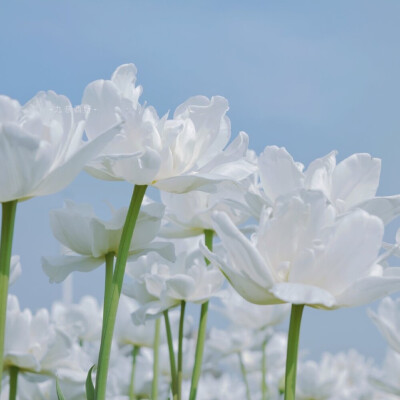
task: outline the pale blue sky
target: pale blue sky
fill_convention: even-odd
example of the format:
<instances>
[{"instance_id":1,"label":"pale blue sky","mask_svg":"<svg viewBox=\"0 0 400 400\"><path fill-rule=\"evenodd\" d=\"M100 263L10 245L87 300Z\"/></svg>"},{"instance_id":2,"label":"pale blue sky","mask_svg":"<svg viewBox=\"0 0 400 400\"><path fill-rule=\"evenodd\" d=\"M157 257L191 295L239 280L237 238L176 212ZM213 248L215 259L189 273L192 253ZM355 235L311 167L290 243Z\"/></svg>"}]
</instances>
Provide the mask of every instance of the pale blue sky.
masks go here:
<instances>
[{"instance_id":1,"label":"pale blue sky","mask_svg":"<svg viewBox=\"0 0 400 400\"><path fill-rule=\"evenodd\" d=\"M68 96L77 105L85 86L92 80L109 77L115 68L122 63L135 62L139 72L138 81L144 88L143 99L156 107L160 114L173 109L188 97L197 94L226 96L229 100L233 134L243 129L250 135L250 147L259 153L267 145L286 146L296 159L305 163L334 149L339 150L339 160L354 152L368 152L383 159L380 194L400 193L400 161L398 154L400 148L399 75L400 3L396 1L343 0L339 1L185 1L132 1L19 0L0 2L0 93L16 98L23 103L40 90L51 89ZM117 207L128 204L132 187L122 183L103 183L82 174L71 186L56 195L30 200L18 206L14 251L22 256L23 275L11 291L18 294L23 306L47 306L60 295L60 285L49 285L41 269L40 255L58 253L58 245L52 237L48 222L48 210L61 207L65 198L93 203L100 215L106 215L105 199ZM300 346L310 349L312 357L317 357L325 349L335 351L352 347L379 359L383 356L385 344L365 314L365 308L327 312L306 309ZM76 299L86 292L100 296L102 288L102 271L75 275ZM397 223L388 231L388 239L392 239Z\"/></svg>"}]
</instances>

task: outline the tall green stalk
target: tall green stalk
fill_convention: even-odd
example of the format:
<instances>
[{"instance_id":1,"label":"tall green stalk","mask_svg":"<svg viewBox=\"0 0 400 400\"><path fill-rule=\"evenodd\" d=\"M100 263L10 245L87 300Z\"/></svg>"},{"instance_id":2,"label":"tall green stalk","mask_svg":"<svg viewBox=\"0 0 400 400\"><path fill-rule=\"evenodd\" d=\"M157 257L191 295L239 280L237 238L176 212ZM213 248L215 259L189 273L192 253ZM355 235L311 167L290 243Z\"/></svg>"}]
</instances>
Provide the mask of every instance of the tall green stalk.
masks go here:
<instances>
[{"instance_id":1,"label":"tall green stalk","mask_svg":"<svg viewBox=\"0 0 400 400\"><path fill-rule=\"evenodd\" d=\"M179 328L179 332L178 353L178 368L177 377L178 383L177 381L178 387L178 400L182 400L182 389L183 373L182 368L183 370L183 344L184 324L184 320L186 303L185 301L181 301L181 308Z\"/></svg>"},{"instance_id":2,"label":"tall green stalk","mask_svg":"<svg viewBox=\"0 0 400 400\"><path fill-rule=\"evenodd\" d=\"M304 305L297 305L293 304L291 311L287 350L286 368L285 381L285 391L284 400L295 400L296 390L297 362L298 356L298 352L300 329L302 316Z\"/></svg>"},{"instance_id":3,"label":"tall green stalk","mask_svg":"<svg viewBox=\"0 0 400 400\"><path fill-rule=\"evenodd\" d=\"M133 357L132 363L131 378L129 390L129 400L136 400L137 398L135 392L135 381L136 365L137 355L139 354L140 348L140 347L135 345L133 346L132 355L132 359Z\"/></svg>"},{"instance_id":4,"label":"tall green stalk","mask_svg":"<svg viewBox=\"0 0 400 400\"><path fill-rule=\"evenodd\" d=\"M197 395L198 385L201 373L202 362L204 350L206 335L208 313L208 309L209 301L203 303L201 307L199 326L197 342L196 347L195 357L195 361L192 374L191 386L189 400L195 400ZM212 252L213 244L213 238L214 232L211 230L204 230L205 244L208 249ZM210 263L208 259L205 259L206 264L209 265Z\"/></svg>"},{"instance_id":5,"label":"tall green stalk","mask_svg":"<svg viewBox=\"0 0 400 400\"><path fill-rule=\"evenodd\" d=\"M105 285L104 289L103 310L103 322L105 319L106 315L105 315L108 304L111 296L112 284L113 271L114 263L114 258L115 254L114 252L110 252L106 254L105 259Z\"/></svg>"},{"instance_id":6,"label":"tall green stalk","mask_svg":"<svg viewBox=\"0 0 400 400\"><path fill-rule=\"evenodd\" d=\"M17 392L18 378L19 368L16 366L11 366L9 372L10 379L9 386L9 400L16 400L17 398Z\"/></svg>"},{"instance_id":7,"label":"tall green stalk","mask_svg":"<svg viewBox=\"0 0 400 400\"><path fill-rule=\"evenodd\" d=\"M0 253L0 393L1 391L1 387L3 367L4 349L7 304L10 269L10 264L12 252L12 244L14 229L16 210L17 204L17 200L6 202L7 203L2 203L2 221L1 230Z\"/></svg>"},{"instance_id":8,"label":"tall green stalk","mask_svg":"<svg viewBox=\"0 0 400 400\"><path fill-rule=\"evenodd\" d=\"M95 396L96 400L105 400L106 392L107 378L114 327L122 286L130 245L139 212L147 187L146 185L136 185L134 189L123 230L119 246L110 292L110 298L106 300L106 305L105 319L103 320L102 335L100 348L96 381L96 387Z\"/></svg>"},{"instance_id":9,"label":"tall green stalk","mask_svg":"<svg viewBox=\"0 0 400 400\"><path fill-rule=\"evenodd\" d=\"M171 382L171 387L173 398L173 400L177 400L177 375L175 357L173 346L173 341L171 328L169 319L168 310L167 310L163 312L165 321L165 324L167 336L167 341L168 345L170 362Z\"/></svg>"},{"instance_id":10,"label":"tall green stalk","mask_svg":"<svg viewBox=\"0 0 400 400\"><path fill-rule=\"evenodd\" d=\"M160 332L161 318L158 318L155 323L155 331L153 349L153 374L152 389L151 394L152 392L151 399L154 400L158 400L158 387L159 365L159 358L160 336Z\"/></svg>"}]
</instances>

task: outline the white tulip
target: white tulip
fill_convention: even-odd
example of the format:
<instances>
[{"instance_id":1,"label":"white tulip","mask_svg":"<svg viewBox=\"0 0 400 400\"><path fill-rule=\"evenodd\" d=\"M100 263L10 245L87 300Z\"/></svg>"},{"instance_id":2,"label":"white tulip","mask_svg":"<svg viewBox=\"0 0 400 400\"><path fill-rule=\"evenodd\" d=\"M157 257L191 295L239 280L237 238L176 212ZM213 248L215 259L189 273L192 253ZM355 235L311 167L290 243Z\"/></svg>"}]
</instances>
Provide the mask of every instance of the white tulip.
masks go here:
<instances>
[{"instance_id":1,"label":"white tulip","mask_svg":"<svg viewBox=\"0 0 400 400\"><path fill-rule=\"evenodd\" d=\"M393 398L398 399L400 395L400 384L399 380L400 372L400 354L394 351L389 348L386 355L384 362L383 368L380 370L375 370L371 375L369 379L372 385L380 391L386 393L385 398L392 399L390 395L394 395Z\"/></svg>"},{"instance_id":2,"label":"white tulip","mask_svg":"<svg viewBox=\"0 0 400 400\"><path fill-rule=\"evenodd\" d=\"M228 374L224 373L220 376L216 377L211 374L204 374L201 378L199 384L199 389L196 398L199 400L221 400L226 399L229 393L229 400L242 400L246 398L244 386L240 380ZM183 384L183 398L189 398L190 388L190 381L185 381Z\"/></svg>"},{"instance_id":3,"label":"white tulip","mask_svg":"<svg viewBox=\"0 0 400 400\"><path fill-rule=\"evenodd\" d=\"M90 296L84 296L78 304L66 304L59 302L52 303L51 316L55 324L56 328L63 332L70 337L72 341L92 341L99 340L101 336L102 316L102 311L96 299Z\"/></svg>"},{"instance_id":4,"label":"white tulip","mask_svg":"<svg viewBox=\"0 0 400 400\"><path fill-rule=\"evenodd\" d=\"M218 296L224 280L223 275L215 268L207 267L202 255L179 254L175 262L168 261L156 253L151 253L138 259L138 261L127 265L127 272L133 278L130 284L125 285L124 293L136 299L142 306L132 314L137 323L143 323L146 318L159 316L164 311L178 305L183 301L200 304L208 301L211 297Z\"/></svg>"},{"instance_id":5,"label":"white tulip","mask_svg":"<svg viewBox=\"0 0 400 400\"><path fill-rule=\"evenodd\" d=\"M116 321L114 337L118 344L121 346L127 345L153 348L155 329L155 321L151 320L145 321L143 325L138 326L134 324L131 315L133 312L139 308L139 304L132 299L122 295L120 301Z\"/></svg>"},{"instance_id":6,"label":"white tulip","mask_svg":"<svg viewBox=\"0 0 400 400\"><path fill-rule=\"evenodd\" d=\"M400 299L393 300L389 297L386 297L380 302L377 313L373 312L372 310L368 310L368 314L383 336L391 348L400 354Z\"/></svg>"},{"instance_id":7,"label":"white tulip","mask_svg":"<svg viewBox=\"0 0 400 400\"><path fill-rule=\"evenodd\" d=\"M337 219L334 207L328 204L322 193L309 191L282 198L277 202L273 215L267 209L263 215L257 232L250 240L241 233L225 214L221 213L214 214L215 230L227 252L228 262L202 246L205 256L222 270L236 291L248 301L258 304L271 304L287 302L294 304L305 304L316 308L331 309L366 304L400 289L400 268L383 268L378 262L378 254L382 244L383 224L380 219L361 210L356 210Z\"/></svg>"},{"instance_id":8,"label":"white tulip","mask_svg":"<svg viewBox=\"0 0 400 400\"><path fill-rule=\"evenodd\" d=\"M261 182L260 191L255 187L246 195L254 215L259 215L264 204L272 206L279 197L290 194L301 189L322 191L339 213L343 213L356 207L362 208L371 214L379 216L385 223L389 222L400 213L400 196L376 197L380 177L381 165L381 160L364 153L353 154L336 165L336 151L313 161L305 171L302 164L294 161L292 157L285 148L279 148L275 146L268 146L260 156L258 163Z\"/></svg>"},{"instance_id":9,"label":"white tulip","mask_svg":"<svg viewBox=\"0 0 400 400\"><path fill-rule=\"evenodd\" d=\"M65 254L60 256L42 258L43 268L45 272L53 282L62 282L72 271L88 272L104 264L106 255L111 252L117 254L127 212L126 208L112 211L112 216L110 220L106 221L96 217L92 207L86 204L79 205L67 200L64 209L50 211L50 220L53 233L58 240L66 247ZM164 209L161 204L147 202L141 209L137 221L137 228L132 238L129 253L129 259L133 260L150 251L157 251L169 258L173 258L173 246L164 242L152 242L159 230Z\"/></svg>"},{"instance_id":10,"label":"white tulip","mask_svg":"<svg viewBox=\"0 0 400 400\"><path fill-rule=\"evenodd\" d=\"M226 99L218 96L210 99L200 96L191 98L177 108L172 119L165 116L160 119L153 107L141 105L138 100L143 88L135 86L137 69L133 64L125 64L117 68L110 80L100 80L90 83L86 88L81 103L98 111L89 114L86 130L88 138L94 140L103 129L116 123L115 109L120 113L124 121L123 134L115 138L96 159L87 164L87 171L97 178L109 180L125 180L137 185L152 185L166 191L181 193L224 180L241 180L254 171L254 165L245 159L249 137L243 132L226 148L230 136L230 122L226 115L228 105Z\"/></svg>"},{"instance_id":11,"label":"white tulip","mask_svg":"<svg viewBox=\"0 0 400 400\"><path fill-rule=\"evenodd\" d=\"M221 300L223 307L213 307L222 314L227 317L232 324L255 330L262 329L280 324L284 320L288 317L290 310L290 305L286 304L274 305L266 305L266 306L254 304L247 301L242 297L238 295L236 291L231 286L227 290L227 295L221 298Z\"/></svg>"},{"instance_id":12,"label":"white tulip","mask_svg":"<svg viewBox=\"0 0 400 400\"><path fill-rule=\"evenodd\" d=\"M50 318L46 309L40 309L34 316L29 309L21 311L19 305L18 300L15 296L9 295L7 306L7 319L4 356L4 365L5 369L11 366L16 366L23 370L41 374L51 374L64 360L70 353L71 344L67 336L58 331L50 322Z\"/></svg>"},{"instance_id":13,"label":"white tulip","mask_svg":"<svg viewBox=\"0 0 400 400\"><path fill-rule=\"evenodd\" d=\"M221 185L216 188L216 192L210 193L199 191L193 191L181 194L170 193L161 191L161 199L166 208L165 213L165 218L167 222L162 228L160 234L163 236L171 238L184 238L192 236L203 235L205 230L213 230L212 215L213 211L222 211L229 215L232 221L237 225L243 224L250 216L249 212L239 205L244 202L244 194L248 186L245 180L242 184L226 186L227 185Z\"/></svg>"},{"instance_id":14,"label":"white tulip","mask_svg":"<svg viewBox=\"0 0 400 400\"><path fill-rule=\"evenodd\" d=\"M99 131L97 137L86 142L83 139L86 114L77 112L72 106L68 98L50 91L39 93L23 106L6 96L0 95L0 203L16 200L23 200L33 197L51 194L59 191L72 182L88 161L95 157L102 149L118 132L120 123L119 117L115 116L113 124Z\"/></svg>"}]
</instances>

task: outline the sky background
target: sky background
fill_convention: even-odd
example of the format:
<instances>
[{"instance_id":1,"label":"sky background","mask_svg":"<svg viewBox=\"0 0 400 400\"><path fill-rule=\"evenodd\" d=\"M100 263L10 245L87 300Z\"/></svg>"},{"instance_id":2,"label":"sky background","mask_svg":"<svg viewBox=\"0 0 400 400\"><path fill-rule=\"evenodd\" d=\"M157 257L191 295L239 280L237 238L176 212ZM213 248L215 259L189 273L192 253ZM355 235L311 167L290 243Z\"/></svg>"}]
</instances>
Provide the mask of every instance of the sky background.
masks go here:
<instances>
[{"instance_id":1,"label":"sky background","mask_svg":"<svg viewBox=\"0 0 400 400\"><path fill-rule=\"evenodd\" d=\"M0 4L0 92L24 103L41 90L52 90L68 96L75 105L79 104L85 85L96 79L108 79L119 64L134 62L138 69L138 81L144 88L142 99L155 106L160 115L173 110L188 97L199 94L225 96L230 102L229 116L232 122L232 137L242 130L250 135L250 147L259 153L268 145L285 146L296 160L306 164L334 149L339 150L339 161L355 152L367 152L382 159L382 174L379 195L400 193L400 114L399 110L400 72L400 1L341 0L331 1L174 1L81 1L3 0ZM49 283L41 268L41 255L57 255L60 247L50 232L48 210L62 207L64 199L91 203L102 218L108 216L106 200L116 207L127 206L133 188L127 183L98 181L83 173L68 188L57 194L20 203L18 207L13 252L21 255L23 274L10 291L19 296L22 306L35 310L61 298L61 286ZM304 314L300 348L309 350L310 357L317 358L326 350L335 352L353 348L378 360L383 359L386 344L368 318L365 307L327 312L307 308ZM102 297L103 281L102 269L88 274L74 274L75 301L85 294ZM392 241L399 222L395 221L388 228L387 239ZM210 324L218 324L215 315Z\"/></svg>"}]
</instances>

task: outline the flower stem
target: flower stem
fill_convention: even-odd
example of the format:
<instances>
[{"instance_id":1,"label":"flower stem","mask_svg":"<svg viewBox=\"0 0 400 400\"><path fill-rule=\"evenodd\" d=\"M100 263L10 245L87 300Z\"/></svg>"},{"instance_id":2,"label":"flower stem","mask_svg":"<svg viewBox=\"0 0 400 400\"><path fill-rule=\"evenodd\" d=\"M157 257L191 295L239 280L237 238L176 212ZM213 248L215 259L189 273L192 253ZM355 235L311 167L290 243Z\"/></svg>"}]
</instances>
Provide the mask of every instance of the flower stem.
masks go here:
<instances>
[{"instance_id":1,"label":"flower stem","mask_svg":"<svg viewBox=\"0 0 400 400\"><path fill-rule=\"evenodd\" d=\"M10 270L10 265L12 250L12 244L14 229L17 201L18 200L7 202L2 204L2 223L1 230L0 253L0 361L0 393L1 391L1 387L3 367L4 346L5 336L6 318L7 306L8 290Z\"/></svg>"},{"instance_id":2,"label":"flower stem","mask_svg":"<svg viewBox=\"0 0 400 400\"><path fill-rule=\"evenodd\" d=\"M135 378L136 366L136 362L137 356L140 350L140 346L135 345L133 346L132 355L133 358L132 363L131 378L129 390L129 400L136 400L137 398L135 394Z\"/></svg>"},{"instance_id":3,"label":"flower stem","mask_svg":"<svg viewBox=\"0 0 400 400\"><path fill-rule=\"evenodd\" d=\"M9 400L16 400L17 398L17 390L18 378L19 368L16 366L11 366L9 372L10 377L9 388Z\"/></svg>"},{"instance_id":4,"label":"flower stem","mask_svg":"<svg viewBox=\"0 0 400 400\"><path fill-rule=\"evenodd\" d=\"M239 362L242 376L244 384L245 384L246 392L246 398L247 400L251 400L251 396L249 384L247 377L247 372L244 364L243 359L241 352L236 353L238 354Z\"/></svg>"},{"instance_id":5,"label":"flower stem","mask_svg":"<svg viewBox=\"0 0 400 400\"><path fill-rule=\"evenodd\" d=\"M159 364L159 358L160 336L160 330L161 318L158 318L155 323L155 331L153 349L153 373L152 390L152 394L151 399L154 400L158 400L158 386Z\"/></svg>"},{"instance_id":6,"label":"flower stem","mask_svg":"<svg viewBox=\"0 0 400 400\"><path fill-rule=\"evenodd\" d=\"M145 185L136 185L134 189L123 230L119 246L110 292L110 297L106 302L106 306L105 319L103 320L102 335L97 369L95 399L98 400L105 400L106 392L107 378L112 340L116 317L122 286L130 245L137 219L147 186Z\"/></svg>"},{"instance_id":7,"label":"flower stem","mask_svg":"<svg viewBox=\"0 0 400 400\"><path fill-rule=\"evenodd\" d=\"M114 252L110 252L105 255L105 285L104 289L103 310L103 322L105 319L105 313L110 299L112 287L112 279L113 275L114 259L115 254Z\"/></svg>"},{"instance_id":8,"label":"flower stem","mask_svg":"<svg viewBox=\"0 0 400 400\"><path fill-rule=\"evenodd\" d=\"M207 323L208 311L208 307L209 301L203 303L201 307L199 326L197 342L196 347L195 357L195 361L192 374L191 386L189 400L195 400L197 395L198 385L201 373L201 369L205 343ZM211 252L213 245L213 238L214 232L211 230L204 230L205 242L206 246ZM208 259L205 259L206 264L209 265L210 263Z\"/></svg>"},{"instance_id":9,"label":"flower stem","mask_svg":"<svg viewBox=\"0 0 400 400\"><path fill-rule=\"evenodd\" d=\"M182 371L183 363L183 344L184 324L184 320L186 303L185 301L181 301L181 310L179 328L179 335L178 356L178 370L177 374L178 384L178 400L181 400L182 396L182 385L183 375Z\"/></svg>"},{"instance_id":10,"label":"flower stem","mask_svg":"<svg viewBox=\"0 0 400 400\"><path fill-rule=\"evenodd\" d=\"M267 340L265 340L262 345L262 379L261 384L262 400L267 400L267 389L268 391L266 379L267 377L267 367L266 352Z\"/></svg>"},{"instance_id":11,"label":"flower stem","mask_svg":"<svg viewBox=\"0 0 400 400\"><path fill-rule=\"evenodd\" d=\"M297 361L298 355L299 338L302 314L303 313L304 305L298 305L292 304L289 330L287 352L286 366L285 383L285 393L284 400L295 400L296 390Z\"/></svg>"},{"instance_id":12,"label":"flower stem","mask_svg":"<svg viewBox=\"0 0 400 400\"><path fill-rule=\"evenodd\" d=\"M169 319L168 310L166 310L162 313L164 314L165 324L167 336L167 340L169 352L171 376L171 387L173 398L173 400L177 400L177 376L175 358L174 352L173 345L172 333Z\"/></svg>"}]
</instances>

